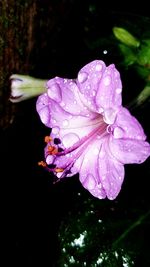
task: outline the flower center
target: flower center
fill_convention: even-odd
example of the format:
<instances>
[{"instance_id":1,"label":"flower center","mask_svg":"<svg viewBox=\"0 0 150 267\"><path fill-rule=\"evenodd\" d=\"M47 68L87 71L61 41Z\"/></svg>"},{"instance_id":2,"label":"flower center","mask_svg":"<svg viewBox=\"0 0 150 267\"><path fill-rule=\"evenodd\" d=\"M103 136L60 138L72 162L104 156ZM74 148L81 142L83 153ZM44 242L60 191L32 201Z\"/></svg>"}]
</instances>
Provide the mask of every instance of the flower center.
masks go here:
<instances>
[{"instance_id":1,"label":"flower center","mask_svg":"<svg viewBox=\"0 0 150 267\"><path fill-rule=\"evenodd\" d=\"M98 138L102 138L107 135L109 134L107 130L108 124L105 123L101 115L96 121L97 122L93 122L93 129L90 133L86 135L76 142L71 146L67 148L63 148L61 140L58 138L51 139L53 138L51 136L47 136L45 137L45 141L47 144L45 158L46 156L46 162L42 161L38 163L39 165L45 167L49 172L53 172L58 178L62 178L67 175L71 173L71 169L73 166L75 162L82 154L88 146L92 143Z\"/></svg>"}]
</instances>

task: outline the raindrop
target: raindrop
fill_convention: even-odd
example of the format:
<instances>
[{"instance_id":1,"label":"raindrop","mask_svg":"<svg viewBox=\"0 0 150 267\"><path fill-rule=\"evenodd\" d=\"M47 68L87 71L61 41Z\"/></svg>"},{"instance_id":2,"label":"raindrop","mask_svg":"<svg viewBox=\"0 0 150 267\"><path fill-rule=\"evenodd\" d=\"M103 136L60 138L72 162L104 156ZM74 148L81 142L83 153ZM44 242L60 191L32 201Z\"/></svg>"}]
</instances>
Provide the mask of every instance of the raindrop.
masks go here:
<instances>
[{"instance_id":1,"label":"raindrop","mask_svg":"<svg viewBox=\"0 0 150 267\"><path fill-rule=\"evenodd\" d=\"M68 126L69 123L68 120L65 119L63 122L63 126L66 127L64 126Z\"/></svg>"},{"instance_id":2,"label":"raindrop","mask_svg":"<svg viewBox=\"0 0 150 267\"><path fill-rule=\"evenodd\" d=\"M64 107L65 105L65 103L63 101L60 103L61 107Z\"/></svg>"},{"instance_id":3,"label":"raindrop","mask_svg":"<svg viewBox=\"0 0 150 267\"><path fill-rule=\"evenodd\" d=\"M55 125L56 121L55 119L54 119L52 119L52 123L54 123Z\"/></svg>"},{"instance_id":4,"label":"raindrop","mask_svg":"<svg viewBox=\"0 0 150 267\"><path fill-rule=\"evenodd\" d=\"M101 106L99 109L98 107L98 111L101 115L102 114L104 110Z\"/></svg>"},{"instance_id":5,"label":"raindrop","mask_svg":"<svg viewBox=\"0 0 150 267\"><path fill-rule=\"evenodd\" d=\"M109 51L105 50L104 49L103 54L107 54L108 52Z\"/></svg>"},{"instance_id":6,"label":"raindrop","mask_svg":"<svg viewBox=\"0 0 150 267\"><path fill-rule=\"evenodd\" d=\"M64 79L64 83L67 83L67 79Z\"/></svg>"},{"instance_id":7,"label":"raindrop","mask_svg":"<svg viewBox=\"0 0 150 267\"><path fill-rule=\"evenodd\" d=\"M124 136L124 132L122 128L118 127L115 127L115 128L113 132L113 136L117 139L118 138L122 138Z\"/></svg>"},{"instance_id":8,"label":"raindrop","mask_svg":"<svg viewBox=\"0 0 150 267\"><path fill-rule=\"evenodd\" d=\"M40 113L39 113L41 120L44 124L47 124L49 121L49 116L50 116L48 107L43 107L45 108L41 109Z\"/></svg>"},{"instance_id":9,"label":"raindrop","mask_svg":"<svg viewBox=\"0 0 150 267\"><path fill-rule=\"evenodd\" d=\"M58 128L60 127L55 127L52 129L52 133L56 135L57 134L58 134L60 129Z\"/></svg>"},{"instance_id":10,"label":"raindrop","mask_svg":"<svg viewBox=\"0 0 150 267\"><path fill-rule=\"evenodd\" d=\"M105 86L106 86L110 85L111 81L111 77L110 76L106 76L104 79L104 81L103 81Z\"/></svg>"},{"instance_id":11,"label":"raindrop","mask_svg":"<svg viewBox=\"0 0 150 267\"><path fill-rule=\"evenodd\" d=\"M57 102L60 102L61 100L62 99L60 86L56 83L52 85L51 85L48 90L47 93L49 97Z\"/></svg>"},{"instance_id":12,"label":"raindrop","mask_svg":"<svg viewBox=\"0 0 150 267\"><path fill-rule=\"evenodd\" d=\"M94 176L92 174L88 174L85 180L84 181L84 187L92 190L93 189L95 188L96 184L96 182Z\"/></svg>"},{"instance_id":13,"label":"raindrop","mask_svg":"<svg viewBox=\"0 0 150 267\"><path fill-rule=\"evenodd\" d=\"M85 72L80 72L78 75L78 81L81 83L85 82L87 80L88 76L89 75Z\"/></svg>"},{"instance_id":14,"label":"raindrop","mask_svg":"<svg viewBox=\"0 0 150 267\"><path fill-rule=\"evenodd\" d=\"M99 153L99 149L97 148L96 147L93 151L94 155L98 155Z\"/></svg>"},{"instance_id":15,"label":"raindrop","mask_svg":"<svg viewBox=\"0 0 150 267\"><path fill-rule=\"evenodd\" d=\"M119 94L123 91L122 90L121 88L117 88L116 91L117 94Z\"/></svg>"},{"instance_id":16,"label":"raindrop","mask_svg":"<svg viewBox=\"0 0 150 267\"><path fill-rule=\"evenodd\" d=\"M63 144L65 147L69 147L76 143L76 142L80 140L79 139L78 135L77 135L73 133L71 133L64 135L64 136L62 140Z\"/></svg>"},{"instance_id":17,"label":"raindrop","mask_svg":"<svg viewBox=\"0 0 150 267\"><path fill-rule=\"evenodd\" d=\"M97 64L95 68L97 72L98 71L101 71L102 69L102 65L101 64Z\"/></svg>"}]
</instances>

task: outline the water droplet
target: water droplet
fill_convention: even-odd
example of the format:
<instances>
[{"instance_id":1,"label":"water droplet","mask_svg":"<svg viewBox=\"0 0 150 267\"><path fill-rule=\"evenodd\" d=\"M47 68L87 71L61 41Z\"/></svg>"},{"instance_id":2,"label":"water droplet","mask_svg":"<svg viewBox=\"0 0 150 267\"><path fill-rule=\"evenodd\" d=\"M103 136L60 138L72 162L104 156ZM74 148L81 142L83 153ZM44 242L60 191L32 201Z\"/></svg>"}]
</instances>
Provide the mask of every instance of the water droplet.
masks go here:
<instances>
[{"instance_id":1,"label":"water droplet","mask_svg":"<svg viewBox=\"0 0 150 267\"><path fill-rule=\"evenodd\" d=\"M100 183L96 186L100 189L102 188L102 184Z\"/></svg>"},{"instance_id":2,"label":"water droplet","mask_svg":"<svg viewBox=\"0 0 150 267\"><path fill-rule=\"evenodd\" d=\"M85 72L80 72L78 75L78 81L81 83L85 82L87 80L88 76L89 75Z\"/></svg>"},{"instance_id":3,"label":"water droplet","mask_svg":"<svg viewBox=\"0 0 150 267\"><path fill-rule=\"evenodd\" d=\"M62 101L60 104L61 107L65 107L65 103Z\"/></svg>"},{"instance_id":4,"label":"water droplet","mask_svg":"<svg viewBox=\"0 0 150 267\"><path fill-rule=\"evenodd\" d=\"M58 128L60 127L55 127L52 129L52 133L56 135L57 134L58 134L60 129Z\"/></svg>"},{"instance_id":5,"label":"water droplet","mask_svg":"<svg viewBox=\"0 0 150 267\"><path fill-rule=\"evenodd\" d=\"M96 185L96 182L94 176L92 174L88 174L86 178L83 183L84 187L88 189L94 189Z\"/></svg>"},{"instance_id":6,"label":"water droplet","mask_svg":"<svg viewBox=\"0 0 150 267\"><path fill-rule=\"evenodd\" d=\"M99 154L99 150L96 146L96 148L94 148L93 153L94 155L98 155Z\"/></svg>"},{"instance_id":7,"label":"water droplet","mask_svg":"<svg viewBox=\"0 0 150 267\"><path fill-rule=\"evenodd\" d=\"M106 76L103 81L105 86L106 86L110 85L111 81L111 77L110 76Z\"/></svg>"},{"instance_id":8,"label":"water droplet","mask_svg":"<svg viewBox=\"0 0 150 267\"><path fill-rule=\"evenodd\" d=\"M107 110L106 109L103 119L107 124L113 124L116 118L116 112L117 114L116 110L114 110L111 108Z\"/></svg>"},{"instance_id":9,"label":"water droplet","mask_svg":"<svg viewBox=\"0 0 150 267\"><path fill-rule=\"evenodd\" d=\"M108 52L109 51L105 50L104 49L103 54L107 54Z\"/></svg>"},{"instance_id":10,"label":"water droplet","mask_svg":"<svg viewBox=\"0 0 150 267\"><path fill-rule=\"evenodd\" d=\"M102 65L101 64L97 64L95 68L97 72L98 71L101 71L102 69Z\"/></svg>"},{"instance_id":11,"label":"water droplet","mask_svg":"<svg viewBox=\"0 0 150 267\"><path fill-rule=\"evenodd\" d=\"M67 79L64 79L64 83L67 83Z\"/></svg>"},{"instance_id":12,"label":"water droplet","mask_svg":"<svg viewBox=\"0 0 150 267\"><path fill-rule=\"evenodd\" d=\"M54 119L50 120L52 121L52 123L56 124L56 120Z\"/></svg>"},{"instance_id":13,"label":"water droplet","mask_svg":"<svg viewBox=\"0 0 150 267\"><path fill-rule=\"evenodd\" d=\"M48 90L47 93L49 97L57 102L60 102L61 100L62 99L60 86L56 83L52 85L51 85Z\"/></svg>"},{"instance_id":14,"label":"water droplet","mask_svg":"<svg viewBox=\"0 0 150 267\"><path fill-rule=\"evenodd\" d=\"M121 88L117 88L116 91L117 94L119 94L123 91L122 90Z\"/></svg>"},{"instance_id":15,"label":"water droplet","mask_svg":"<svg viewBox=\"0 0 150 267\"><path fill-rule=\"evenodd\" d=\"M69 122L66 118L63 122L63 125L64 127L68 126Z\"/></svg>"},{"instance_id":16,"label":"water droplet","mask_svg":"<svg viewBox=\"0 0 150 267\"><path fill-rule=\"evenodd\" d=\"M95 96L96 95L96 91L94 90L93 89L92 96Z\"/></svg>"},{"instance_id":17,"label":"water droplet","mask_svg":"<svg viewBox=\"0 0 150 267\"><path fill-rule=\"evenodd\" d=\"M50 116L48 107L45 107L41 109L39 113L41 120L44 124L47 124L49 122Z\"/></svg>"},{"instance_id":18,"label":"water droplet","mask_svg":"<svg viewBox=\"0 0 150 267\"><path fill-rule=\"evenodd\" d=\"M99 109L98 107L98 111L101 115L103 113L104 109L100 107Z\"/></svg>"},{"instance_id":19,"label":"water droplet","mask_svg":"<svg viewBox=\"0 0 150 267\"><path fill-rule=\"evenodd\" d=\"M114 138L118 139L116 138L122 138L124 135L124 130L123 129L119 127L115 127L114 131L113 132L113 133Z\"/></svg>"},{"instance_id":20,"label":"water droplet","mask_svg":"<svg viewBox=\"0 0 150 267\"><path fill-rule=\"evenodd\" d=\"M62 140L63 145L67 148L71 146L77 142L79 141L79 139L78 135L77 135L73 133L71 133L64 135L64 136Z\"/></svg>"}]
</instances>

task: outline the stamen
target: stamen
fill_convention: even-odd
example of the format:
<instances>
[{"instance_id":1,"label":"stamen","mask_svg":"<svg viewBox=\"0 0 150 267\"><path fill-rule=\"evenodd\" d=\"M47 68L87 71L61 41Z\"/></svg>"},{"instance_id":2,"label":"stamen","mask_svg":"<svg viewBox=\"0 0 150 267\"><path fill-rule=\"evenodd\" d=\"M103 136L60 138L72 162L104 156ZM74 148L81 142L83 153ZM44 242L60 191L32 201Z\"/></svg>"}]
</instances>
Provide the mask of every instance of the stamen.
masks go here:
<instances>
[{"instance_id":1,"label":"stamen","mask_svg":"<svg viewBox=\"0 0 150 267\"><path fill-rule=\"evenodd\" d=\"M48 166L47 165L46 162L42 161L38 162L38 165L44 167Z\"/></svg>"},{"instance_id":2,"label":"stamen","mask_svg":"<svg viewBox=\"0 0 150 267\"><path fill-rule=\"evenodd\" d=\"M51 142L53 140L52 137L48 136L45 136L44 141L47 143Z\"/></svg>"},{"instance_id":3,"label":"stamen","mask_svg":"<svg viewBox=\"0 0 150 267\"><path fill-rule=\"evenodd\" d=\"M59 145L57 144L61 144L61 140L58 138L54 138L54 144Z\"/></svg>"},{"instance_id":4,"label":"stamen","mask_svg":"<svg viewBox=\"0 0 150 267\"><path fill-rule=\"evenodd\" d=\"M57 148L54 146L49 146L48 145L47 150L50 155L56 155L58 152L58 148Z\"/></svg>"},{"instance_id":5,"label":"stamen","mask_svg":"<svg viewBox=\"0 0 150 267\"><path fill-rule=\"evenodd\" d=\"M65 170L62 168L56 168L53 170L57 173L63 172Z\"/></svg>"},{"instance_id":6,"label":"stamen","mask_svg":"<svg viewBox=\"0 0 150 267\"><path fill-rule=\"evenodd\" d=\"M106 129L107 125L105 122L103 125L100 126L102 127L98 127L91 132L87 135L82 138L74 144L73 145L73 146L66 149L61 152L58 152L57 156L62 156L70 153L75 150L80 146L82 145L88 140L90 141L93 136L97 133L101 134L101 136L104 136L106 133L107 135L107 133Z\"/></svg>"}]
</instances>

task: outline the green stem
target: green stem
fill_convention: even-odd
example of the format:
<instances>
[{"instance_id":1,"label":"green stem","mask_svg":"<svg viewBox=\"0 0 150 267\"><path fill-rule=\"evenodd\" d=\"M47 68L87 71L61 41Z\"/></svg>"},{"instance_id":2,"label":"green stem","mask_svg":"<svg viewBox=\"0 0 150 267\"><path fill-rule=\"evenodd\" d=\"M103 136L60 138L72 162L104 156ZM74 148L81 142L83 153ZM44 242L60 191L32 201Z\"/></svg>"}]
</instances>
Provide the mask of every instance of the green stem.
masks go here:
<instances>
[{"instance_id":1,"label":"green stem","mask_svg":"<svg viewBox=\"0 0 150 267\"><path fill-rule=\"evenodd\" d=\"M119 242L123 240L132 230L143 222L150 214L150 209L147 213L141 216L128 228L121 234L117 240L113 242L112 246L113 248L117 246Z\"/></svg>"}]
</instances>

